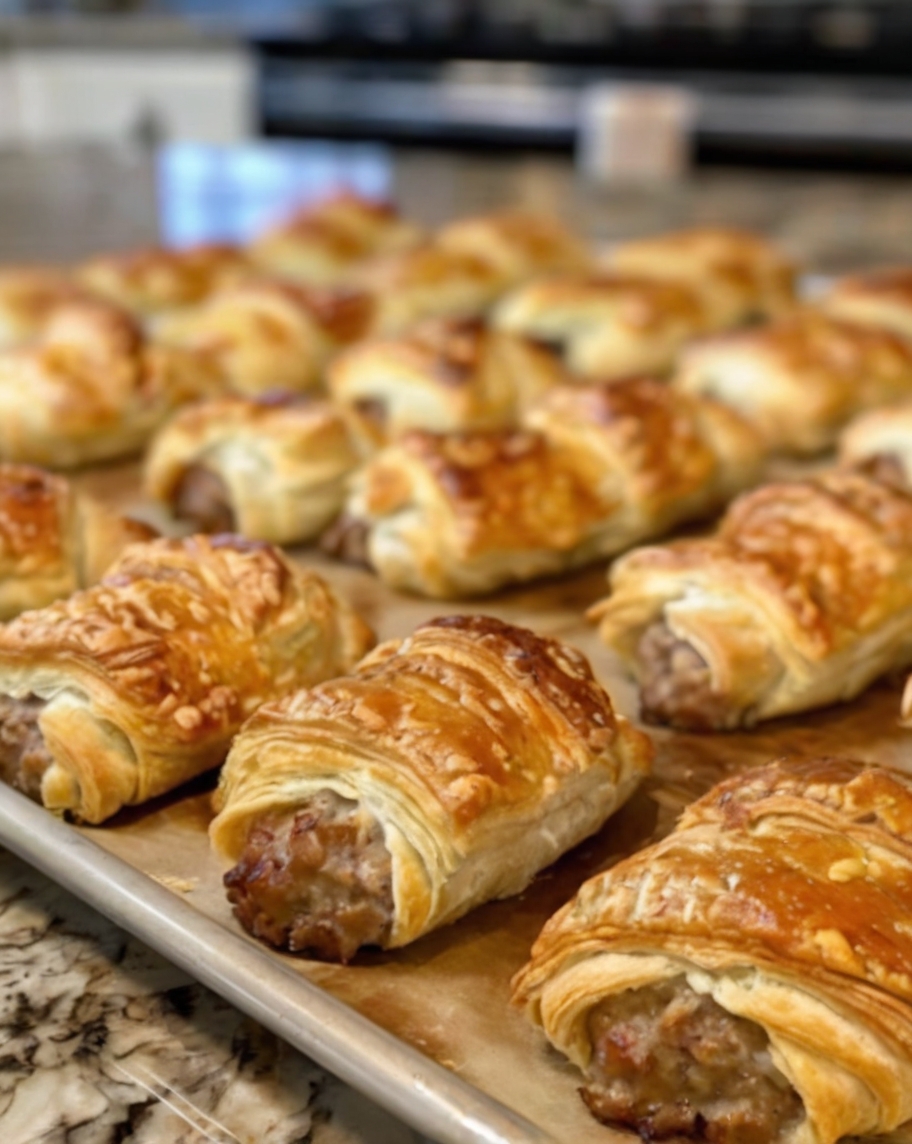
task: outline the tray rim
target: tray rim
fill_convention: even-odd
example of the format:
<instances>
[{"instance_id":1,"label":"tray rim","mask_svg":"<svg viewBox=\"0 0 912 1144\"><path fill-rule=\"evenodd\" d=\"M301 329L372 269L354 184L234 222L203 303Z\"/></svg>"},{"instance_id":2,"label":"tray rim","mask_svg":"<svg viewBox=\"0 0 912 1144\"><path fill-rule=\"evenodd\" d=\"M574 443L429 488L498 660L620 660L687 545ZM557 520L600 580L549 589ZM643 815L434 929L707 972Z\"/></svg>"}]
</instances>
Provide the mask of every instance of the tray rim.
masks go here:
<instances>
[{"instance_id":1,"label":"tray rim","mask_svg":"<svg viewBox=\"0 0 912 1144\"><path fill-rule=\"evenodd\" d=\"M0 783L0 844L155 950L165 958L414 1129L443 1144L559 1144L553 1136L411 1046L276 959L266 957L254 942L225 928L172 891L10 787Z\"/></svg>"}]
</instances>

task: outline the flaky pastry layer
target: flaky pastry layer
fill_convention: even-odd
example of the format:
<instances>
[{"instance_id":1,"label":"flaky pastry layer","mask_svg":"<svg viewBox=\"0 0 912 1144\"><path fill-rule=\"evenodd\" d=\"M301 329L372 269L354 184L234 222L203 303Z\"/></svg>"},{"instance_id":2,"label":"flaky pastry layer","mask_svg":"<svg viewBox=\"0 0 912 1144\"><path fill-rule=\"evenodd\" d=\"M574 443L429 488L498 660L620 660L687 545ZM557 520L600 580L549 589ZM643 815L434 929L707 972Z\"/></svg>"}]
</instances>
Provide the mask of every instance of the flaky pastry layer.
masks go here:
<instances>
[{"instance_id":1,"label":"flaky pastry layer","mask_svg":"<svg viewBox=\"0 0 912 1144\"><path fill-rule=\"evenodd\" d=\"M0 353L0 459L65 468L137 453L159 425L181 404L218 393L223 387L221 371L205 355L152 343L128 314L106 303L81 301L56 308L38 341Z\"/></svg>"},{"instance_id":2,"label":"flaky pastry layer","mask_svg":"<svg viewBox=\"0 0 912 1144\"><path fill-rule=\"evenodd\" d=\"M585 658L573 649L488 617L457 616L425 623L408 638L382 644L348 675L261 708L235 741L220 780L210 839L225 864L236 863L258 822L277 812L290 812L326 789L361 806L381 825L384 845L391 855L394 915L386 945L400 946L456 918L486 900L515 894L527 885L536 872L597 828L625 801L651 764L649 739L614 714L609 697L597 683Z\"/></svg>"},{"instance_id":3,"label":"flaky pastry layer","mask_svg":"<svg viewBox=\"0 0 912 1144\"><path fill-rule=\"evenodd\" d=\"M769 1144L833 1144L842 1137L887 1134L912 1117L912 838L912 785L905 775L840 759L787 760L728 779L687 810L673 834L585 883L575 898L546 924L532 951L531 961L514 979L514 999L545 1032L551 1042L606 1091L610 1091L612 1067L595 1059L589 1018L598 1007L663 983L679 983L766 1032L773 1064L800 1097L802 1114ZM666 1090L649 1111L653 1118L680 1098L679 1089ZM684 1052L680 1064L682 1078L698 1064Z\"/></svg>"},{"instance_id":4,"label":"flaky pastry layer","mask_svg":"<svg viewBox=\"0 0 912 1144\"><path fill-rule=\"evenodd\" d=\"M334 358L326 377L331 398L343 407L359 438L367 448L389 443L411 429L445 432L516 427L524 410L545 391L565 378L552 352L528 339L489 328L477 319L429 321L398 337L366 340Z\"/></svg>"},{"instance_id":5,"label":"flaky pastry layer","mask_svg":"<svg viewBox=\"0 0 912 1144\"><path fill-rule=\"evenodd\" d=\"M275 548L229 536L210 538L197 536L181 541L164 539L130 546L97 585L38 611L28 612L0 629L0 694L20 700L33 696L45 702L37 723L52 761L40 780L44 805L90 822L102 822L123 806L143 802L220 763L241 723L263 702L344 671L371 645L371 632L316 574L295 568Z\"/></svg>"},{"instance_id":6,"label":"flaky pastry layer","mask_svg":"<svg viewBox=\"0 0 912 1144\"><path fill-rule=\"evenodd\" d=\"M740 419L718 404L681 395L657 382L642 379L613 385L555 387L526 415L527 430L443 435L413 432L381 452L356 475L345 510L346 520L366 533L366 556L385 582L397 587L441 597L480 594L502 585L572 568L617 552L676 523L711 511L755 478L761 455L756 437Z\"/></svg>"},{"instance_id":7,"label":"flaky pastry layer","mask_svg":"<svg viewBox=\"0 0 912 1144\"><path fill-rule=\"evenodd\" d=\"M24 610L39 608L96 582L127 544L154 536L152 530L137 522L121 518L91 498L74 490L66 479L32 466L0 463L0 620L6 621Z\"/></svg>"},{"instance_id":8,"label":"flaky pastry layer","mask_svg":"<svg viewBox=\"0 0 912 1144\"><path fill-rule=\"evenodd\" d=\"M778 316L795 305L796 265L772 243L759 234L735 228L716 226L704 226L621 243L609 254L609 265L618 272L687 283L699 290L709 312L712 328L722 329L739 325L751 320Z\"/></svg>"},{"instance_id":9,"label":"flaky pastry layer","mask_svg":"<svg viewBox=\"0 0 912 1144\"><path fill-rule=\"evenodd\" d=\"M149 496L168 505L179 516L193 520L204 532L206 520L219 519L221 508L229 515L232 529L247 537L286 545L316 537L336 517L344 502L347 478L361 460L341 412L328 401L303 397L278 396L260 399L233 397L194 405L178 413L154 438L145 463L144 486ZM221 495L209 514L204 513L187 486L201 470L219 482Z\"/></svg>"},{"instance_id":10,"label":"flaky pastry layer","mask_svg":"<svg viewBox=\"0 0 912 1144\"><path fill-rule=\"evenodd\" d=\"M637 549L615 563L610 573L611 594L591 611L604 641L620 653L640 683L645 712L658 721L696 728L732 727L853 698L880 674L912 662L912 495L861 471L834 471L812 480L769 484L742 496L730 508L714 536ZM666 656L657 658L656 633L670 641Z\"/></svg>"},{"instance_id":11,"label":"flaky pastry layer","mask_svg":"<svg viewBox=\"0 0 912 1144\"><path fill-rule=\"evenodd\" d=\"M894 333L806 309L768 325L709 338L684 350L673 384L686 392L711 396L730 405L759 429L771 448L791 453L810 454L832 447L842 426L861 412L912 395L912 344Z\"/></svg>"},{"instance_id":12,"label":"flaky pastry layer","mask_svg":"<svg viewBox=\"0 0 912 1144\"><path fill-rule=\"evenodd\" d=\"M257 237L249 247L249 253L254 262L269 271L309 285L336 286L346 284L363 264L373 258L408 249L421 241L423 236L419 227L403 219L391 204L348 192L335 195L305 207Z\"/></svg>"}]
</instances>

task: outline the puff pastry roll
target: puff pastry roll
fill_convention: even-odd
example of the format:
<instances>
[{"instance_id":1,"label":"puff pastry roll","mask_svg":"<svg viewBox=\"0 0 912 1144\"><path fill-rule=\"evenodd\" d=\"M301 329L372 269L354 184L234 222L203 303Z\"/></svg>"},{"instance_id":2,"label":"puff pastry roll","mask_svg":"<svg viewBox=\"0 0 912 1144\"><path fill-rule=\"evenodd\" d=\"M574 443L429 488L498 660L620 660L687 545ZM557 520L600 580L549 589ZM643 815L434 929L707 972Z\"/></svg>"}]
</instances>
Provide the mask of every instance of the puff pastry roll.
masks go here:
<instances>
[{"instance_id":1,"label":"puff pastry roll","mask_svg":"<svg viewBox=\"0 0 912 1144\"><path fill-rule=\"evenodd\" d=\"M912 663L912 496L861 471L834 471L814 480L770 484L740 497L728 510L715 536L638 549L615 563L610 573L611 594L591 611L604 641L624 657L639 682L642 713L646 719L695 730L730 728L853 698L885 671Z\"/></svg>"},{"instance_id":2,"label":"puff pastry roll","mask_svg":"<svg viewBox=\"0 0 912 1144\"><path fill-rule=\"evenodd\" d=\"M328 359L339 347L357 339L370 327L374 305L367 295L354 292L319 292L285 282L273 281L252 281L226 289L196 308L161 319L155 328L156 341L204 352L219 364L232 391L252 396L272 391L303 391L319 386Z\"/></svg>"},{"instance_id":3,"label":"puff pastry roll","mask_svg":"<svg viewBox=\"0 0 912 1144\"><path fill-rule=\"evenodd\" d=\"M566 271L584 271L592 268L593 259L581 241L571 233L554 217L518 209L508 209L488 214L457 219L438 232L437 241L446 249L466 253L490 262L499 268L507 282L514 285L539 274Z\"/></svg>"},{"instance_id":4,"label":"puff pastry roll","mask_svg":"<svg viewBox=\"0 0 912 1144\"><path fill-rule=\"evenodd\" d=\"M704 1140L727 1144L835 1144L836 1140L892 1133L912 1116L912 784L906 775L841 759L784 760L728 779L687 810L674 833L585 883L574 900L549 920L533 948L531 961L514 980L514 1000L543 1028L550 1042L586 1074L582 1097L596 1118L653 1140Z\"/></svg>"},{"instance_id":5,"label":"puff pastry roll","mask_svg":"<svg viewBox=\"0 0 912 1144\"><path fill-rule=\"evenodd\" d=\"M153 531L141 523L120 517L96 501L76 491L65 479L28 465L0 464L0 621L5 621L27 609L37 609L96 582L127 544L154 536Z\"/></svg>"},{"instance_id":6,"label":"puff pastry roll","mask_svg":"<svg viewBox=\"0 0 912 1144\"><path fill-rule=\"evenodd\" d=\"M508 286L504 274L491 262L472 254L451 250L429 242L408 251L376 260L359 272L354 284L371 294L375 304L372 332L381 335L396 335L426 319L439 318L471 318L484 314Z\"/></svg>"},{"instance_id":7,"label":"puff pastry roll","mask_svg":"<svg viewBox=\"0 0 912 1144\"><path fill-rule=\"evenodd\" d=\"M151 498L166 503L178 519L187 520L203 532L235 531L252 538L286 545L317 536L338 513L344 503L346 478L360 460L341 412L328 402L286 396L260 399L233 397L196 404L178 413L153 440L145 464L145 491Z\"/></svg>"},{"instance_id":8,"label":"puff pastry roll","mask_svg":"<svg viewBox=\"0 0 912 1144\"><path fill-rule=\"evenodd\" d=\"M308 206L260 235L249 247L250 258L269 271L312 285L335 286L346 283L356 269L369 259L409 248L422 241L423 233L418 227L402 218L391 204L346 192Z\"/></svg>"},{"instance_id":9,"label":"puff pastry roll","mask_svg":"<svg viewBox=\"0 0 912 1144\"><path fill-rule=\"evenodd\" d=\"M45 805L91 823L102 822L124 806L144 802L221 763L239 726L263 702L346 671L373 642L369 630L316 574L293 567L275 548L230 536L155 541L130 546L99 584L42 610L27 612L0 629L0 775Z\"/></svg>"},{"instance_id":10,"label":"puff pastry roll","mask_svg":"<svg viewBox=\"0 0 912 1144\"><path fill-rule=\"evenodd\" d=\"M887 330L875 329L807 310L763 327L713 337L692 345L682 355L674 384L684 391L714 397L732 406L759 428L771 448L797 454L813 454L833 445L843 425L865 410L912 395L912 344Z\"/></svg>"},{"instance_id":11,"label":"puff pastry roll","mask_svg":"<svg viewBox=\"0 0 912 1144\"><path fill-rule=\"evenodd\" d=\"M154 247L98 256L82 264L75 272L77 280L94 293L130 311L141 318L149 318L167 311L196 305L218 290L238 281L251 272L249 260L239 248L225 244L205 244L182 249Z\"/></svg>"},{"instance_id":12,"label":"puff pastry roll","mask_svg":"<svg viewBox=\"0 0 912 1144\"><path fill-rule=\"evenodd\" d=\"M64 468L136 453L173 410L189 401L219 392L224 383L215 363L195 352L151 344L133 320L124 312L99 301L68 304L55 310L39 341L0 353L0 459Z\"/></svg>"},{"instance_id":13,"label":"puff pastry roll","mask_svg":"<svg viewBox=\"0 0 912 1144\"><path fill-rule=\"evenodd\" d=\"M237 737L221 776L210 834L217 853L231 868L224 879L238 918L253 934L277 946L345 962L362 946L399 947L489 901L519 893L543 867L599 828L629 796L652 763L650 741L616 714L580 652L489 617L456 616L423 624L408 639L385 642L346 676L263 707Z\"/></svg>"},{"instance_id":14,"label":"puff pastry roll","mask_svg":"<svg viewBox=\"0 0 912 1144\"><path fill-rule=\"evenodd\" d=\"M63 303L71 301L80 296L79 287L61 270L47 266L31 265L0 267L0 349L11 347L31 339L40 333L54 310Z\"/></svg>"},{"instance_id":15,"label":"puff pastry roll","mask_svg":"<svg viewBox=\"0 0 912 1144\"><path fill-rule=\"evenodd\" d=\"M760 235L733 228L707 226L688 229L622 243L613 250L608 261L611 268L620 273L688 283L700 291L709 310L713 327L719 329L735 326L747 321L778 316L795 303L796 267L781 251Z\"/></svg>"},{"instance_id":16,"label":"puff pastry roll","mask_svg":"<svg viewBox=\"0 0 912 1144\"><path fill-rule=\"evenodd\" d=\"M912 267L891 267L840 279L817 305L831 315L865 325L891 331L898 335L912 339Z\"/></svg>"},{"instance_id":17,"label":"puff pastry roll","mask_svg":"<svg viewBox=\"0 0 912 1144\"><path fill-rule=\"evenodd\" d=\"M852 421L839 437L839 457L844 465L861 466L883 479L912 488L912 398L904 402L870 411Z\"/></svg>"},{"instance_id":18,"label":"puff pastry roll","mask_svg":"<svg viewBox=\"0 0 912 1144\"><path fill-rule=\"evenodd\" d=\"M556 357L546 348L518 335L492 329L475 319L430 321L399 337L367 340L338 355L328 369L327 382L331 397L344 408L360 440L370 447L384 444L415 428L436 432L515 427L524 409L565 377Z\"/></svg>"},{"instance_id":19,"label":"puff pastry roll","mask_svg":"<svg viewBox=\"0 0 912 1144\"><path fill-rule=\"evenodd\" d=\"M366 557L386 583L430 596L449 597L486 593L502 585L581 566L716 508L755 478L761 455L751 429L720 405L683 396L654 381L640 379L610 385L556 387L526 419L530 430L438 436L414 432L381 452L355 476L343 521L351 530L364 530Z\"/></svg>"},{"instance_id":20,"label":"puff pastry roll","mask_svg":"<svg viewBox=\"0 0 912 1144\"><path fill-rule=\"evenodd\" d=\"M642 374L660 374L670 370L685 343L709 329L705 308L698 294L689 285L600 272L551 276L529 282L510 293L497 308L493 321L498 328L535 338L556 346L570 371L586 379L607 380Z\"/></svg>"}]
</instances>

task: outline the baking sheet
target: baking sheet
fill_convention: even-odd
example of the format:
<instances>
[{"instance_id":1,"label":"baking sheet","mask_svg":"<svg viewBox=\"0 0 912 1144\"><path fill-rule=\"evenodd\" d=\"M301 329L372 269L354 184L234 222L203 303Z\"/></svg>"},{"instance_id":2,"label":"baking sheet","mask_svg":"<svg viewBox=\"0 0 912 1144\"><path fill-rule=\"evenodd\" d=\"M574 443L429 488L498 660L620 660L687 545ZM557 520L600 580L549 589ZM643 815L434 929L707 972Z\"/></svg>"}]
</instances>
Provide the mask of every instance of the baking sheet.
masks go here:
<instances>
[{"instance_id":1,"label":"baking sheet","mask_svg":"<svg viewBox=\"0 0 912 1144\"><path fill-rule=\"evenodd\" d=\"M232 1001L420 1130L448 1144L568 1140L583 1144L631 1139L595 1123L576 1094L580 1077L508 1003L510 977L520 968L542 923L573 894L581 881L669 830L680 809L727 773L789 752L842 754L912 769L912 734L897 727L900 680L883 682L852 705L765 725L751 733L694 735L653 732L659 749L654 776L602 831L541 875L525 893L509 901L493 903L403 950L362 955L345 968L280 955L246 937L233 919L220 885L220 872L208 849L209 793L205 782L121 815L103 827L74 829L5 791L0 791L0 839ZM585 651L622 714L635 715L635 692L583 618L583 609L605 592L603 568L470 604L455 605L396 595L365 571L339 565L311 551L293 555L324 572L375 628L380 639L404 635L425 619L458 611L486 612L565 640ZM135 467L114 467L89 473L82 482L111 503L130 508L137 503ZM328 999L344 1002L372 1024L365 1023Z\"/></svg>"}]
</instances>

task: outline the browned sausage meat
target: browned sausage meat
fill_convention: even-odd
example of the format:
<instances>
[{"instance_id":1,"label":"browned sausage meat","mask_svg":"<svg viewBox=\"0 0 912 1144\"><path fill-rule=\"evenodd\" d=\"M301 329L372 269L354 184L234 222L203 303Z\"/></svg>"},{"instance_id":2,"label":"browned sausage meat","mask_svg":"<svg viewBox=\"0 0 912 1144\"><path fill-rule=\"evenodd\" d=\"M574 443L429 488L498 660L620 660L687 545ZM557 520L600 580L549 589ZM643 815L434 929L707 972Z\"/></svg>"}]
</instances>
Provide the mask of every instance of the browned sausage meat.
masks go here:
<instances>
[{"instance_id":1,"label":"browned sausage meat","mask_svg":"<svg viewBox=\"0 0 912 1144\"><path fill-rule=\"evenodd\" d=\"M186 469L173 495L173 509L175 517L192 523L199 531L209 533L233 532L236 527L235 516L227 486L219 476L202 465L194 464Z\"/></svg>"},{"instance_id":2,"label":"browned sausage meat","mask_svg":"<svg viewBox=\"0 0 912 1144\"><path fill-rule=\"evenodd\" d=\"M242 925L256 936L280 948L345 962L363 945L379 944L388 937L393 914L391 860L379 823L358 804L325 789L295 811L261 819L251 831L241 858L225 876L228 897Z\"/></svg>"},{"instance_id":3,"label":"browned sausage meat","mask_svg":"<svg viewBox=\"0 0 912 1144\"><path fill-rule=\"evenodd\" d=\"M0 779L34 799L40 801L41 780L44 773L52 764L52 759L45 744L37 722L45 701L32 696L19 700L0 694Z\"/></svg>"},{"instance_id":4,"label":"browned sausage meat","mask_svg":"<svg viewBox=\"0 0 912 1144\"><path fill-rule=\"evenodd\" d=\"M804 1114L800 1098L772 1062L767 1034L759 1025L725 1011L710 997L695 993L681 977L659 985L623 992L601 1003L588 1018L594 1053L588 1081L581 1094L594 1115L605 1123L635 1130L643 1140L688 1140L724 1144L775 1144Z\"/></svg>"},{"instance_id":5,"label":"browned sausage meat","mask_svg":"<svg viewBox=\"0 0 912 1144\"><path fill-rule=\"evenodd\" d=\"M678 638L661 620L647 628L640 639L637 654L641 672L640 683L641 714L646 721L667 724L689 730L708 730L724 725L729 706L728 696L712 689L712 676L706 661L691 644Z\"/></svg>"}]
</instances>

